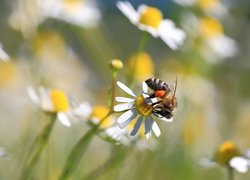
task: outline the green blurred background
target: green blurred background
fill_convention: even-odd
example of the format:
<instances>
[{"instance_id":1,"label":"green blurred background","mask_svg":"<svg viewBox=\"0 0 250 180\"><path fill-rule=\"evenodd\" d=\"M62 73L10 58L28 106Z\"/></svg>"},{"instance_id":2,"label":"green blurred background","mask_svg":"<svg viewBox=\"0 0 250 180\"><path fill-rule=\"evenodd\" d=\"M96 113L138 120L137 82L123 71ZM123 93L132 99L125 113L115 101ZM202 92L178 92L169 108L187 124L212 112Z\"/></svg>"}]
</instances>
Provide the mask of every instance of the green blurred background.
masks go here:
<instances>
[{"instance_id":1,"label":"green blurred background","mask_svg":"<svg viewBox=\"0 0 250 180\"><path fill-rule=\"evenodd\" d=\"M138 68L145 69L141 77L152 75L172 84L178 75L178 87L177 91L178 105L173 123L159 123L162 133L160 138L153 137L148 141L150 148L142 149L135 147L116 145L104 141L97 137L92 141L78 168L71 179L82 179L92 171L93 179L168 179L173 180L192 179L226 179L226 171L223 167L213 168L204 168L199 166L199 159L203 157L213 158L214 152L224 140L233 140L243 152L250 147L249 133L250 129L250 60L250 1L217 1L227 12L218 16L205 7L195 3L190 6L184 6L172 1L156 0L141 1L135 0L130 2L136 7L142 3L158 7L163 13L165 18L173 19L177 26L187 32L187 38L179 50L173 51L159 39L150 36L145 51L150 55L153 62L153 66L148 67L141 63ZM93 105L107 105L108 99L108 93L111 83L111 72L107 63L112 59L119 58L124 62L125 68L117 75L120 81L125 82L129 70L128 61L132 54L137 52L142 33L124 17L115 6L116 1L110 0L96 0L94 5L100 14L95 26L88 27L61 19L46 17L39 10L38 1L28 0L0 0L0 40L4 50L10 55L10 61L6 62L0 61L0 145L10 154L8 159L0 158L0 179L18 179L22 170L23 162L31 145L40 129L43 122L41 121L42 113L34 107L27 94L27 86L37 87L42 85L48 87L59 88L81 101L86 101ZM67 128L57 123L47 146L33 174L33 179L57 179L70 150L88 128L84 123L75 122L72 127ZM204 17L210 16L217 20L223 28L223 35L229 37L237 43L237 53L230 57L217 55L205 42L207 37L191 32L199 32L200 26L193 25L192 19L194 15L199 21ZM120 156L115 167L102 165L114 156ZM236 179L250 179L250 173L243 174L235 173ZM155 71L154 75L146 73ZM227 46L221 43L220 48Z\"/></svg>"}]
</instances>

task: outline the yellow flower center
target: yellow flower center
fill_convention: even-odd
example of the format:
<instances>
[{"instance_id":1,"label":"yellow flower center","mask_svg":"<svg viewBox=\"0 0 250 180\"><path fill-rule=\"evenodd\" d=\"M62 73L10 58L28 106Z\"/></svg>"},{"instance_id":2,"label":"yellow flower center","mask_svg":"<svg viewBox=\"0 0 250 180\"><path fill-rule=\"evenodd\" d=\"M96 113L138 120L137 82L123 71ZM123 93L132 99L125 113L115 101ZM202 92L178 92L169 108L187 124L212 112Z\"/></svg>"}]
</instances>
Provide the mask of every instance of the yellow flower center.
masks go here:
<instances>
[{"instance_id":1,"label":"yellow flower center","mask_svg":"<svg viewBox=\"0 0 250 180\"><path fill-rule=\"evenodd\" d=\"M139 22L148 26L150 26L154 28L158 28L159 25L162 20L162 14L159 10L159 9L152 7L147 7L143 12L140 17L140 21Z\"/></svg>"},{"instance_id":2,"label":"yellow flower center","mask_svg":"<svg viewBox=\"0 0 250 180\"><path fill-rule=\"evenodd\" d=\"M213 37L223 34L223 27L220 22L216 19L211 17L205 17L201 19L200 26L201 33L206 37Z\"/></svg>"},{"instance_id":3,"label":"yellow flower center","mask_svg":"<svg viewBox=\"0 0 250 180\"><path fill-rule=\"evenodd\" d=\"M102 120L109 112L109 108L105 106L95 106L94 108L93 106L92 112L90 116L90 119L94 119L93 118L98 121ZM109 117L107 117L107 118L103 120L100 126L103 128L106 128L110 126L111 124L112 126L112 119Z\"/></svg>"},{"instance_id":4,"label":"yellow flower center","mask_svg":"<svg viewBox=\"0 0 250 180\"><path fill-rule=\"evenodd\" d=\"M3 86L8 85L8 83L9 83L13 80L14 80L17 74L17 69L16 65L13 61L5 62L4 62L0 60L0 87Z\"/></svg>"},{"instance_id":5,"label":"yellow flower center","mask_svg":"<svg viewBox=\"0 0 250 180\"><path fill-rule=\"evenodd\" d=\"M47 30L45 31L39 32L32 40L32 47L35 52L36 56L37 56L42 60L48 60L46 59L53 60L63 60L66 55L66 49L67 49L64 41L62 37L58 33L54 31ZM53 51L50 50L54 49L53 50Z\"/></svg>"},{"instance_id":6,"label":"yellow flower center","mask_svg":"<svg viewBox=\"0 0 250 180\"><path fill-rule=\"evenodd\" d=\"M64 0L63 3L65 10L73 11L78 9L76 8L78 8L82 5L83 1L79 0Z\"/></svg>"},{"instance_id":7,"label":"yellow flower center","mask_svg":"<svg viewBox=\"0 0 250 180\"><path fill-rule=\"evenodd\" d=\"M240 154L240 152L233 142L229 141L224 142L222 145L221 144L216 154L215 158L218 163L222 165L228 165L229 162L233 157L241 155Z\"/></svg>"},{"instance_id":8,"label":"yellow flower center","mask_svg":"<svg viewBox=\"0 0 250 180\"><path fill-rule=\"evenodd\" d=\"M149 54L145 52L142 52L135 54L130 57L127 61L126 67L127 65L126 71L127 69L127 74L130 75L134 76L135 79L140 82L153 76L154 74L154 65L152 60ZM134 74L131 73L134 72Z\"/></svg>"},{"instance_id":9,"label":"yellow flower center","mask_svg":"<svg viewBox=\"0 0 250 180\"><path fill-rule=\"evenodd\" d=\"M139 114L141 114L143 116L149 116L152 112L153 108L152 106L147 104L143 96L144 95L141 95L137 97L135 101L135 106Z\"/></svg>"},{"instance_id":10,"label":"yellow flower center","mask_svg":"<svg viewBox=\"0 0 250 180\"><path fill-rule=\"evenodd\" d=\"M219 0L198 0L197 3L197 4L201 9L205 10L209 10L214 9L219 6L220 2Z\"/></svg>"},{"instance_id":11,"label":"yellow flower center","mask_svg":"<svg viewBox=\"0 0 250 180\"><path fill-rule=\"evenodd\" d=\"M59 112L59 111L64 112L68 110L69 108L69 102L67 97L63 91L59 90L51 90L50 94L52 103L54 108L54 111Z\"/></svg>"}]
</instances>

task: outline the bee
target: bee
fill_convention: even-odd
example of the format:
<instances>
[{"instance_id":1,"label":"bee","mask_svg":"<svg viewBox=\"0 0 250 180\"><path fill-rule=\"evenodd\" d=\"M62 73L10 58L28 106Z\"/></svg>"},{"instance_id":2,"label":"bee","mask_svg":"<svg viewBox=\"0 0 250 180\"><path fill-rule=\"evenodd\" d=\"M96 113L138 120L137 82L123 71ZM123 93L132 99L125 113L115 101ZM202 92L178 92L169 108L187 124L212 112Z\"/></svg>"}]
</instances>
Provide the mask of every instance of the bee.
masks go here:
<instances>
[{"instance_id":1,"label":"bee","mask_svg":"<svg viewBox=\"0 0 250 180\"><path fill-rule=\"evenodd\" d=\"M173 113L177 106L177 100L175 96L176 92L177 84L177 77L176 79L174 91L172 91L168 84L161 80L156 78L149 78L151 79L147 79L145 82L148 86L153 92L154 93L149 94L149 98L152 100L153 112L153 114L160 118L161 119L168 121L170 121L174 114Z\"/></svg>"}]
</instances>

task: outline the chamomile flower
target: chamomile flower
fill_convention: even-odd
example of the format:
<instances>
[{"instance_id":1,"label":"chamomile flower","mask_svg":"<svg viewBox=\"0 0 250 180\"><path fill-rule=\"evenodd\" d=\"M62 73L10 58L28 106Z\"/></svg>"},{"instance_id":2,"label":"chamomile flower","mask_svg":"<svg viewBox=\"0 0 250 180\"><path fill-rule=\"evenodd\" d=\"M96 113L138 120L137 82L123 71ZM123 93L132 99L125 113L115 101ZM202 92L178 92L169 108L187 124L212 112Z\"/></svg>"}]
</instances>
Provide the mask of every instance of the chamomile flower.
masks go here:
<instances>
[{"instance_id":1,"label":"chamomile flower","mask_svg":"<svg viewBox=\"0 0 250 180\"><path fill-rule=\"evenodd\" d=\"M229 14L227 9L220 0L172 0L175 2L183 6L196 6L200 9L207 14L213 15L217 17L223 17Z\"/></svg>"},{"instance_id":2,"label":"chamomile flower","mask_svg":"<svg viewBox=\"0 0 250 180\"><path fill-rule=\"evenodd\" d=\"M100 125L100 128L103 129L104 135L118 142L122 142L122 137L125 131L117 127L117 125L115 119L111 115L104 119ZM94 106L91 110L91 114L90 112L88 120L89 118L90 123L97 124L109 113L109 109L108 107L99 105L100 106Z\"/></svg>"},{"instance_id":3,"label":"chamomile flower","mask_svg":"<svg viewBox=\"0 0 250 180\"><path fill-rule=\"evenodd\" d=\"M43 14L45 17L49 17L61 20L70 23L87 28L91 27L95 27L99 23L101 16L99 9L96 6L93 2L85 0L38 0L39 3Z\"/></svg>"},{"instance_id":4,"label":"chamomile flower","mask_svg":"<svg viewBox=\"0 0 250 180\"><path fill-rule=\"evenodd\" d=\"M232 168L241 173L243 173L247 172L247 171L250 166L250 159L249 159L243 155L242 154L236 145L231 141L224 141L219 147L215 154L214 158L211 160L204 158L201 161L201 165L205 167L212 167L218 165L220 165L224 167L228 167Z\"/></svg>"},{"instance_id":5,"label":"chamomile flower","mask_svg":"<svg viewBox=\"0 0 250 180\"><path fill-rule=\"evenodd\" d=\"M152 36L161 38L171 49L175 50L181 45L182 45L184 40L186 36L185 32L183 30L176 28L174 22L168 19L163 19L163 16L160 10L154 7L152 7L145 5L140 5L136 11L133 6L127 1L123 2L118 0L117 5L117 6L122 13L129 19L131 23L135 25L141 30L146 31L152 35Z\"/></svg>"},{"instance_id":6,"label":"chamomile flower","mask_svg":"<svg viewBox=\"0 0 250 180\"><path fill-rule=\"evenodd\" d=\"M1 43L0 44L0 60L4 61L8 61L10 59L8 54L4 51Z\"/></svg>"},{"instance_id":7,"label":"chamomile flower","mask_svg":"<svg viewBox=\"0 0 250 180\"><path fill-rule=\"evenodd\" d=\"M114 111L119 112L121 112L126 111L117 119L118 127L123 128L127 127L130 123L132 120L136 119L137 116L139 116L130 134L132 136L136 135L142 123L144 122L145 130L146 137L147 139L151 137L151 129L153 130L154 134L158 137L160 136L161 132L159 127L156 122L151 116L151 115L153 111L153 106L151 105L152 101L151 99L148 99L149 95L148 94L148 87L144 81L142 84L142 93L138 95L135 94L132 90L122 83L118 81L117 84L121 89L133 97L134 98L121 97L117 97L114 99L118 102L122 102L114 107ZM172 118L170 119L162 118L158 118L164 121L171 122L172 122Z\"/></svg>"},{"instance_id":8,"label":"chamomile flower","mask_svg":"<svg viewBox=\"0 0 250 180\"><path fill-rule=\"evenodd\" d=\"M205 38L207 43L210 47L216 54L217 56L226 58L235 56L238 52L238 47L236 42L232 39L227 36L224 35L224 30L222 25L218 19L208 16L201 18L199 22L199 27L201 35L201 36ZM206 52L205 48L204 51L205 52Z\"/></svg>"},{"instance_id":9,"label":"chamomile flower","mask_svg":"<svg viewBox=\"0 0 250 180\"><path fill-rule=\"evenodd\" d=\"M182 18L182 25L184 29L188 32L190 37L193 37L193 39L200 39L202 43L197 44L195 48L199 50L201 54L207 62L212 63L218 63L222 60L228 58L230 58L236 56L239 52L239 48L237 43L231 38L227 36L224 32L224 28L222 24L219 19L216 18L211 16L206 16L198 17L192 13L185 13Z\"/></svg>"},{"instance_id":10,"label":"chamomile flower","mask_svg":"<svg viewBox=\"0 0 250 180\"><path fill-rule=\"evenodd\" d=\"M46 112L50 112L57 113L57 119L64 125L69 127L70 125L71 127L71 123L69 119L73 112L71 108L69 99L63 91L54 89L49 90L42 87L39 89L39 93L38 95L32 87L28 87L28 94L33 102L34 104L38 105L41 109L42 111Z\"/></svg>"}]
</instances>

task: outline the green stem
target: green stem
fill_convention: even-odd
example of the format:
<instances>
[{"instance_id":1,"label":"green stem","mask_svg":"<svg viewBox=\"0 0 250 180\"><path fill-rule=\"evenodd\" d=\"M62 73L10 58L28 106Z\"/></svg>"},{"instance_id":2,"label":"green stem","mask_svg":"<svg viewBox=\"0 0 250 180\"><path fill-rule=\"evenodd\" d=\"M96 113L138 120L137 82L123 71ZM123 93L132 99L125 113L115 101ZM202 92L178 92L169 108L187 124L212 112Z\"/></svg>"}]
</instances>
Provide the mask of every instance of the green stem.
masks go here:
<instances>
[{"instance_id":1,"label":"green stem","mask_svg":"<svg viewBox=\"0 0 250 180\"><path fill-rule=\"evenodd\" d=\"M105 119L113 113L113 111L110 111L107 115L100 120L99 124L96 125L80 138L80 139L72 149L65 162L63 170L59 178L60 180L64 180L69 178L69 177L74 171L77 167L83 156L86 151L87 148L95 134L98 130L98 128Z\"/></svg>"},{"instance_id":2,"label":"green stem","mask_svg":"<svg viewBox=\"0 0 250 180\"><path fill-rule=\"evenodd\" d=\"M131 85L133 81L135 76L135 72L137 67L137 63L139 55L139 53L140 53L145 49L148 37L148 34L145 30L142 34L142 35L139 46L138 50L136 54L132 69L132 71L128 76L128 78L127 85Z\"/></svg>"},{"instance_id":3,"label":"green stem","mask_svg":"<svg viewBox=\"0 0 250 180\"><path fill-rule=\"evenodd\" d=\"M34 147L32 152L33 152L30 157L31 157L27 162L20 178L24 180L29 179L30 176L41 155L47 143L53 128L56 120L56 113L52 113L50 117L51 117L49 121L48 121L43 129L39 135L37 136L36 141L38 145L39 146Z\"/></svg>"},{"instance_id":4,"label":"green stem","mask_svg":"<svg viewBox=\"0 0 250 180\"><path fill-rule=\"evenodd\" d=\"M111 95L111 101L110 108L112 112L114 106L115 100L115 95L116 87L117 75L117 71L113 71L112 74L112 80Z\"/></svg>"},{"instance_id":5,"label":"green stem","mask_svg":"<svg viewBox=\"0 0 250 180\"><path fill-rule=\"evenodd\" d=\"M234 180L234 174L233 167L232 169L229 165L227 168L228 176L228 180Z\"/></svg>"}]
</instances>

